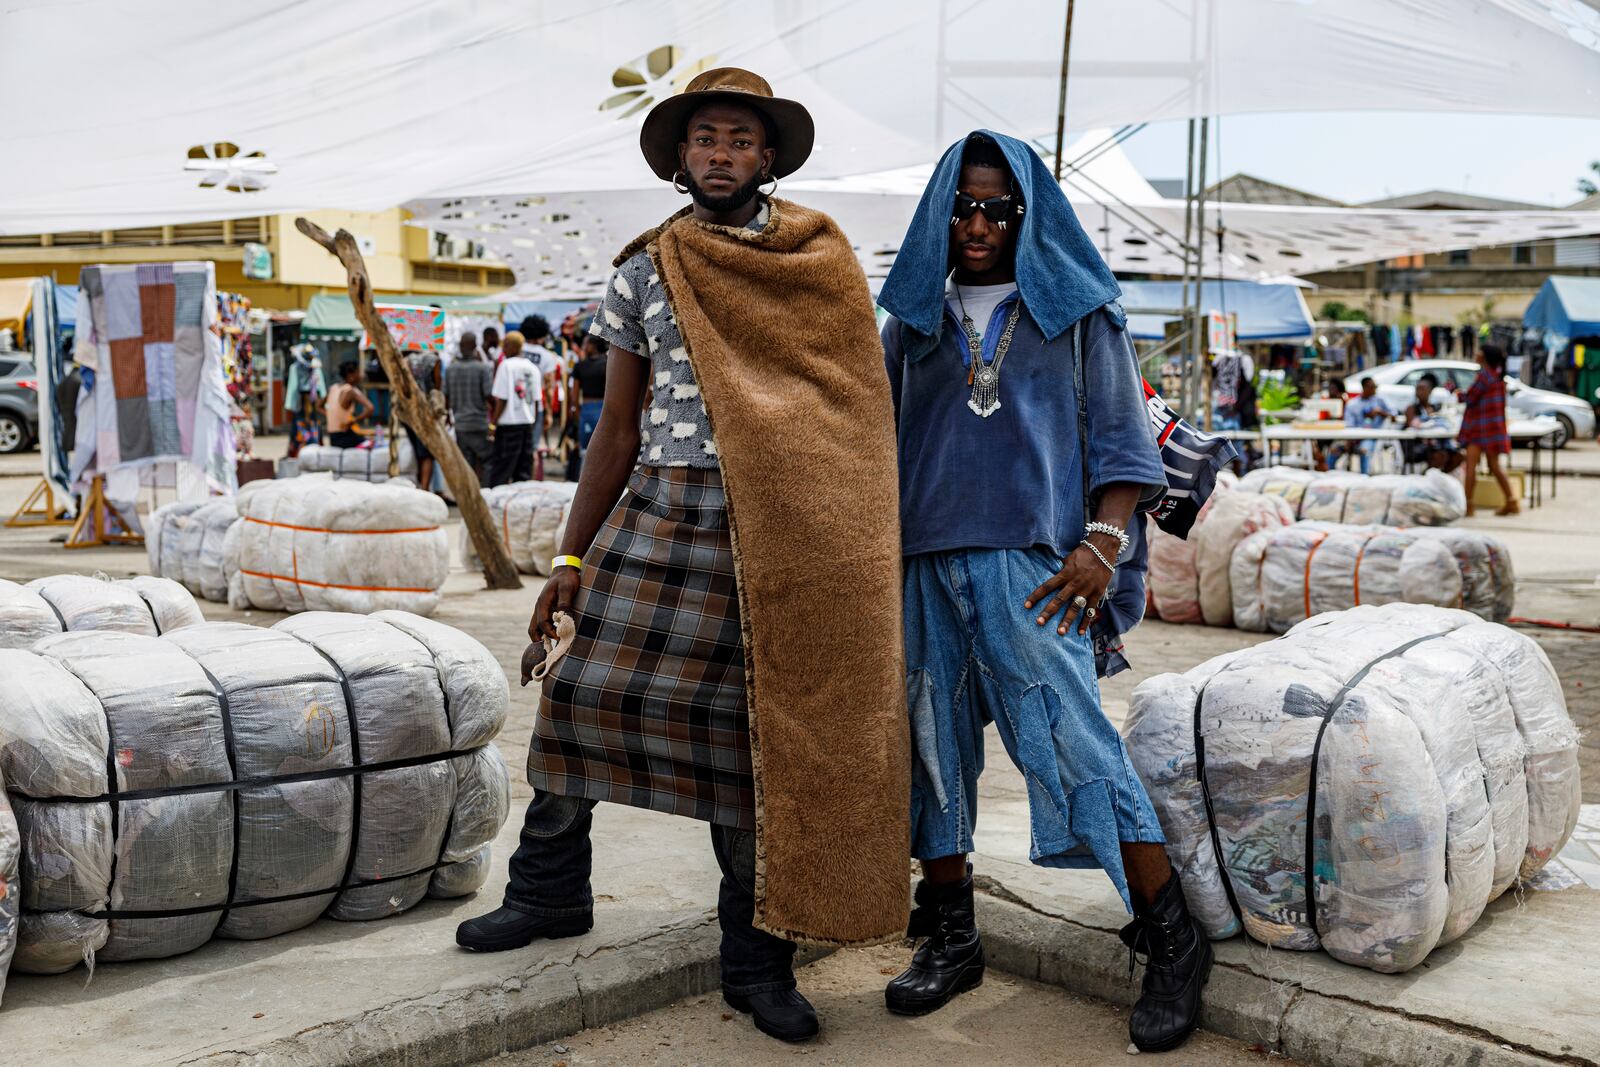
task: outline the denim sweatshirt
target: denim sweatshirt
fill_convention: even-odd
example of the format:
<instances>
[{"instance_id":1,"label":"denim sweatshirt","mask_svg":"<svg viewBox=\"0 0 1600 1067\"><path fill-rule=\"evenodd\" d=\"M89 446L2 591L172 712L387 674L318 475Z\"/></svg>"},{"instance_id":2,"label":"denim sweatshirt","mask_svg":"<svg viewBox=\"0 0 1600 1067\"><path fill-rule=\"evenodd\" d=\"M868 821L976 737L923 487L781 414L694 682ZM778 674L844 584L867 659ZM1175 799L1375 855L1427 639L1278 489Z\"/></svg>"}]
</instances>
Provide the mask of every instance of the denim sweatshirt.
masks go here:
<instances>
[{"instance_id":1,"label":"denim sweatshirt","mask_svg":"<svg viewBox=\"0 0 1600 1067\"><path fill-rule=\"evenodd\" d=\"M1120 306L1110 302L1049 341L1024 306L999 378L1000 409L985 419L969 409L968 354L960 322L947 306L940 331L932 338L905 327L891 315L881 332L896 411L904 555L974 548L1026 548L1044 545L1063 557L1082 541L1086 521L1085 485L1092 499L1106 484L1131 483L1141 486L1141 501L1151 501L1165 491L1166 479L1146 405L1136 358ZM1006 320L1019 297L1012 295L998 306L983 336L983 359L992 361ZM1086 450L1080 447L1079 409L1074 372L1074 340L1080 335L1087 403Z\"/></svg>"}]
</instances>

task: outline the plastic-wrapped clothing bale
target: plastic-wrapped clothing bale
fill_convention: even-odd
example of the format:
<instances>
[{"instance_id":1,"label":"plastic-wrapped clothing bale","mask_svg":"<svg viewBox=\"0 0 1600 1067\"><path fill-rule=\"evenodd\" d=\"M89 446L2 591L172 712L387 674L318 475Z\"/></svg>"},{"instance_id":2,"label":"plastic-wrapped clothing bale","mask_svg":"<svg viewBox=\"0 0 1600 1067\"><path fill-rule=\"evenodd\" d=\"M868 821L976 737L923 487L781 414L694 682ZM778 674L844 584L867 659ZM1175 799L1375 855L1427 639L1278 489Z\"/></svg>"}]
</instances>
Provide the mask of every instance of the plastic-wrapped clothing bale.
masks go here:
<instances>
[{"instance_id":1,"label":"plastic-wrapped clothing bale","mask_svg":"<svg viewBox=\"0 0 1600 1067\"><path fill-rule=\"evenodd\" d=\"M1367 604L1378 605L1399 602L1464 608L1493 621L1504 621L1510 615L1514 594L1514 572L1505 545L1487 534L1466 530L1401 529L1381 526L1349 526L1319 522L1302 522L1276 530L1264 530L1251 535L1237 545L1229 562L1235 626L1248 631L1282 633L1312 615Z\"/></svg>"},{"instance_id":2,"label":"plastic-wrapped clothing bale","mask_svg":"<svg viewBox=\"0 0 1600 1067\"><path fill-rule=\"evenodd\" d=\"M499 532L518 570L524 573L549 576L550 562L559 551L560 539L578 484L570 482L529 481L513 483L481 490L490 510L494 526ZM473 569L481 566L464 525L461 531L461 557L464 565Z\"/></svg>"},{"instance_id":3,"label":"plastic-wrapped clothing bale","mask_svg":"<svg viewBox=\"0 0 1600 1067\"><path fill-rule=\"evenodd\" d=\"M233 623L206 623L157 638L123 633L74 633L47 638L34 652L0 651L0 667L13 682L7 717L0 721L0 769L12 793L22 837L22 913L15 965L26 972L57 973L85 961L163 957L191 950L213 936L255 940L298 928L325 914L338 919L376 919L406 910L427 894L450 896L476 891L487 875L487 850L509 810L509 774L492 741L503 722L509 697L504 675L489 652L465 634L402 612L373 616L307 613L268 629Z\"/></svg>"},{"instance_id":4,"label":"plastic-wrapped clothing bale","mask_svg":"<svg viewBox=\"0 0 1600 1067\"><path fill-rule=\"evenodd\" d=\"M1453 524L1465 515L1466 501L1463 483L1437 469L1414 475L1390 474L1371 476L1349 471L1316 472L1286 467L1270 467L1248 473L1238 484L1241 491L1278 496L1290 503L1299 519L1351 524L1371 524L1401 526L1443 526Z\"/></svg>"},{"instance_id":5,"label":"plastic-wrapped clothing bale","mask_svg":"<svg viewBox=\"0 0 1600 1067\"><path fill-rule=\"evenodd\" d=\"M237 505L232 497L219 497L199 502L179 502L163 506L151 515L147 539L152 571L159 576L179 582L196 595L215 602L226 602L228 586L224 549L228 532L238 521Z\"/></svg>"},{"instance_id":6,"label":"plastic-wrapped clothing bale","mask_svg":"<svg viewBox=\"0 0 1600 1067\"><path fill-rule=\"evenodd\" d=\"M1576 734L1543 651L1527 637L1461 610L1395 603L1317 616L1277 640L1215 658L1185 673L1154 677L1134 690L1126 730L1130 759L1152 797L1192 911L1212 938L1239 931L1277 948L1322 949L1344 962L1385 972L1405 971L1471 927L1487 904L1520 878L1532 876L1564 842L1576 820Z\"/></svg>"},{"instance_id":7,"label":"plastic-wrapped clothing bale","mask_svg":"<svg viewBox=\"0 0 1600 1067\"><path fill-rule=\"evenodd\" d=\"M0 579L0 648L29 648L40 638L65 631L110 630L155 635L204 621L194 598L176 582L144 575L120 581L70 574L37 579L24 586Z\"/></svg>"},{"instance_id":8,"label":"plastic-wrapped clothing bale","mask_svg":"<svg viewBox=\"0 0 1600 1067\"><path fill-rule=\"evenodd\" d=\"M288 611L326 610L365 613L391 608L427 615L436 609L449 567L448 538L443 527L449 512L438 496L405 486L334 480L326 474L248 483L237 496L240 519L224 540L225 565L229 573L229 603L236 607Z\"/></svg>"},{"instance_id":9,"label":"plastic-wrapped clothing bale","mask_svg":"<svg viewBox=\"0 0 1600 1067\"><path fill-rule=\"evenodd\" d=\"M1196 560L1196 544L1193 527L1189 540L1164 532L1156 524L1149 524L1149 588L1150 600L1156 614L1164 621L1181 624L1198 624L1203 622L1199 597L1199 578ZM1197 515L1196 525L1204 521L1208 509L1217 498L1215 493Z\"/></svg>"},{"instance_id":10,"label":"plastic-wrapped clothing bale","mask_svg":"<svg viewBox=\"0 0 1600 1067\"><path fill-rule=\"evenodd\" d=\"M32 589L8 580L0 579L0 648L29 648L40 639L63 630L64 620L49 602Z\"/></svg>"},{"instance_id":11,"label":"plastic-wrapped clothing bale","mask_svg":"<svg viewBox=\"0 0 1600 1067\"><path fill-rule=\"evenodd\" d=\"M374 447L340 448L330 445L310 445L303 448L296 458L299 474L329 473L335 478L380 483L390 480L389 470L391 442ZM417 471L416 457L407 438L398 439L399 454L398 474L414 481Z\"/></svg>"},{"instance_id":12,"label":"plastic-wrapped clothing bale","mask_svg":"<svg viewBox=\"0 0 1600 1067\"><path fill-rule=\"evenodd\" d=\"M1255 494L1229 492L1213 497L1207 521L1190 537L1196 544L1196 564L1200 608L1203 621L1211 626L1230 626L1234 620L1230 569L1232 553L1240 542L1257 531L1283 528L1294 522L1291 508L1279 498Z\"/></svg>"},{"instance_id":13,"label":"plastic-wrapped clothing bale","mask_svg":"<svg viewBox=\"0 0 1600 1067\"><path fill-rule=\"evenodd\" d=\"M1233 493L1219 484L1198 514L1187 541L1157 530L1152 533L1150 552L1150 587L1152 601L1161 618L1170 622L1231 626L1233 609L1229 565L1234 546L1257 530L1287 526L1294 521L1291 507L1282 499L1260 493Z\"/></svg>"},{"instance_id":14,"label":"plastic-wrapped clothing bale","mask_svg":"<svg viewBox=\"0 0 1600 1067\"><path fill-rule=\"evenodd\" d=\"M177 500L162 506L151 512L145 522L145 539L150 571L156 575L178 579L168 572L172 565L163 563L163 543L169 530L175 528L178 520L190 514L204 504L205 500Z\"/></svg>"},{"instance_id":15,"label":"plastic-wrapped clothing bale","mask_svg":"<svg viewBox=\"0 0 1600 1067\"><path fill-rule=\"evenodd\" d=\"M3 999L6 978L17 943L22 886L20 880L20 834L17 822L4 790L0 787L0 999Z\"/></svg>"}]
</instances>

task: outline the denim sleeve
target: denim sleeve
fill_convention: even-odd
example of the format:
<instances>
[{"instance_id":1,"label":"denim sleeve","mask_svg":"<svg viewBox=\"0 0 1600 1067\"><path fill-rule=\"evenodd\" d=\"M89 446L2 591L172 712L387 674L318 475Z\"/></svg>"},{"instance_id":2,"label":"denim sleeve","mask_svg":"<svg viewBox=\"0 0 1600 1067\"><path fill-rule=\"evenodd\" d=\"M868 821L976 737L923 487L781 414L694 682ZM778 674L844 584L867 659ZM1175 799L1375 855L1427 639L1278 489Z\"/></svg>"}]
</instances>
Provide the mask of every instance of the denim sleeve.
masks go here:
<instances>
[{"instance_id":1,"label":"denim sleeve","mask_svg":"<svg viewBox=\"0 0 1600 1067\"><path fill-rule=\"evenodd\" d=\"M880 335L885 357L885 365L889 380L895 414L896 426L898 431L900 409L900 396L903 374L903 354L900 341L900 324L897 318L890 316L885 322Z\"/></svg>"},{"instance_id":2,"label":"denim sleeve","mask_svg":"<svg viewBox=\"0 0 1600 1067\"><path fill-rule=\"evenodd\" d=\"M1114 482L1141 485L1141 506L1163 494L1167 485L1161 455L1154 436L1133 345L1124 328L1103 309L1092 313L1084 323L1083 349L1088 430L1087 457L1091 494Z\"/></svg>"}]
</instances>

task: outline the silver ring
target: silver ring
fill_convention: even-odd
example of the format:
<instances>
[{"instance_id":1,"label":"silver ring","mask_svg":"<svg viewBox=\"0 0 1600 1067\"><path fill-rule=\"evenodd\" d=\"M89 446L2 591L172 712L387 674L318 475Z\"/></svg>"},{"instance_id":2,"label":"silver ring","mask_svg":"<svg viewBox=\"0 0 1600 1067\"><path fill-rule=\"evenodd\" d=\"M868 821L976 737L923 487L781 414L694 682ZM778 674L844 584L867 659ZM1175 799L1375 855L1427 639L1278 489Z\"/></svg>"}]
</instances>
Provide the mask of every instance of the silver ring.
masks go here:
<instances>
[{"instance_id":1,"label":"silver ring","mask_svg":"<svg viewBox=\"0 0 1600 1067\"><path fill-rule=\"evenodd\" d=\"M1092 621L1098 614L1097 609L1091 607L1086 609L1085 615L1087 619Z\"/></svg>"},{"instance_id":2,"label":"silver ring","mask_svg":"<svg viewBox=\"0 0 1600 1067\"><path fill-rule=\"evenodd\" d=\"M1087 606L1087 601L1085 597L1081 595L1075 595L1071 602L1074 607L1081 609Z\"/></svg>"}]
</instances>

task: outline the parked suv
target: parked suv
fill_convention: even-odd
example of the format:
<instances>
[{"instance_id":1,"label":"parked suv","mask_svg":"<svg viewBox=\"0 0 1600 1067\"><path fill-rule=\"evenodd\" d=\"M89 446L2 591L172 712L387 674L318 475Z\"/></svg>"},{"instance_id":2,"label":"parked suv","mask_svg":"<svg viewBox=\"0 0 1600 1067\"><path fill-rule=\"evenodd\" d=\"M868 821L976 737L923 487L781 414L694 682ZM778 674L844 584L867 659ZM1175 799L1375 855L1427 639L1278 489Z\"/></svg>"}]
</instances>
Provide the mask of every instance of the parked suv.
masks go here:
<instances>
[{"instance_id":1,"label":"parked suv","mask_svg":"<svg viewBox=\"0 0 1600 1067\"><path fill-rule=\"evenodd\" d=\"M1432 399L1436 404L1444 400L1441 391L1455 399L1466 391L1479 371L1477 363L1458 360L1408 360L1384 365L1350 375L1346 381L1347 387L1356 390L1362 377L1370 377L1379 385L1379 395L1398 413L1413 401L1416 385L1424 373L1431 373L1440 381ZM1593 438L1596 425L1594 409L1583 399L1562 393L1527 386L1520 379L1506 376L1507 419L1529 419L1546 414L1554 416L1562 428L1555 440L1555 447L1563 447L1575 436Z\"/></svg>"},{"instance_id":2,"label":"parked suv","mask_svg":"<svg viewBox=\"0 0 1600 1067\"><path fill-rule=\"evenodd\" d=\"M38 399L38 384L32 359L26 353L2 353L0 357L0 454L16 453L29 447L37 441L39 416Z\"/></svg>"}]
</instances>

